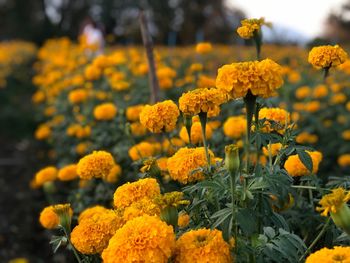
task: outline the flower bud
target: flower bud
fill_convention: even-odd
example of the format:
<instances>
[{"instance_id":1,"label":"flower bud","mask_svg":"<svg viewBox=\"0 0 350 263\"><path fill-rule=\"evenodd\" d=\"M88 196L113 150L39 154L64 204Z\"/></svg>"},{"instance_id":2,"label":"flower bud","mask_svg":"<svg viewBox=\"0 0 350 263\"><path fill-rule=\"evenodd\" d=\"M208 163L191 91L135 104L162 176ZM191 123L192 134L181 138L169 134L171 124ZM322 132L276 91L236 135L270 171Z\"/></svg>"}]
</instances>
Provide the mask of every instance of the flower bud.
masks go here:
<instances>
[{"instance_id":1,"label":"flower bud","mask_svg":"<svg viewBox=\"0 0 350 263\"><path fill-rule=\"evenodd\" d=\"M231 175L235 175L238 172L240 164L239 153L239 149L237 145L232 144L230 145L225 146L225 168L229 171Z\"/></svg>"},{"instance_id":2,"label":"flower bud","mask_svg":"<svg viewBox=\"0 0 350 263\"><path fill-rule=\"evenodd\" d=\"M330 213L331 216L335 224L336 225L343 230L349 235L350 235L350 209L344 202L343 205L337 209L335 213L331 212Z\"/></svg>"}]
</instances>

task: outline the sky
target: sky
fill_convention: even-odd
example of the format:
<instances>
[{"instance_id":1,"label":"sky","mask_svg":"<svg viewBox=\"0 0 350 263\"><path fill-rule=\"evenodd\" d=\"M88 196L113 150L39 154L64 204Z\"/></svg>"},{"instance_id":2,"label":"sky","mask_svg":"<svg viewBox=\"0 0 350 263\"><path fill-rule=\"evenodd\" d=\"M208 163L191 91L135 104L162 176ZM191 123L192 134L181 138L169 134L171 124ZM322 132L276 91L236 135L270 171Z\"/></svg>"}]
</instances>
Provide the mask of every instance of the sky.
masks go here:
<instances>
[{"instance_id":1,"label":"sky","mask_svg":"<svg viewBox=\"0 0 350 263\"><path fill-rule=\"evenodd\" d=\"M309 39L320 35L324 24L324 22L331 10L337 10L345 0L227 0L227 3L243 10L246 14L248 18L256 18L265 17L265 20L279 26L291 29L293 31L298 35L302 36Z\"/></svg>"}]
</instances>

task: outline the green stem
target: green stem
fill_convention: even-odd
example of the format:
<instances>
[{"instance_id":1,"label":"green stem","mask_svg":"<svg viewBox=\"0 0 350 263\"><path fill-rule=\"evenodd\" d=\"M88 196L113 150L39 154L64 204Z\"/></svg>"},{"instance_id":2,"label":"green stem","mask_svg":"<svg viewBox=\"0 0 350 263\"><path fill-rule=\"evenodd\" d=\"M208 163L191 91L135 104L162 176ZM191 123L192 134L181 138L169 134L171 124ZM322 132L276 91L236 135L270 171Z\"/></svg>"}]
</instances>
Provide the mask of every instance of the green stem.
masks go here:
<instances>
[{"instance_id":1,"label":"green stem","mask_svg":"<svg viewBox=\"0 0 350 263\"><path fill-rule=\"evenodd\" d=\"M206 157L208 166L209 169L210 167L210 157L209 153L208 148L206 137L206 130L207 116L207 112L201 112L198 114L200 119L201 125L202 135L203 139L203 143L205 150Z\"/></svg>"},{"instance_id":2,"label":"green stem","mask_svg":"<svg viewBox=\"0 0 350 263\"><path fill-rule=\"evenodd\" d=\"M75 248L71 242L70 238L65 228L63 226L62 230L63 228L65 235L66 236L69 243L72 249L76 259L77 259L78 263L80 263L83 261L80 258L78 253Z\"/></svg>"},{"instance_id":3,"label":"green stem","mask_svg":"<svg viewBox=\"0 0 350 263\"><path fill-rule=\"evenodd\" d=\"M234 230L234 234L233 234L235 242L237 239L237 230L236 217L236 213L235 196L236 182L236 178L237 172L230 172L231 182L231 191L232 209L232 223Z\"/></svg>"},{"instance_id":4,"label":"green stem","mask_svg":"<svg viewBox=\"0 0 350 263\"><path fill-rule=\"evenodd\" d=\"M248 91L245 97L244 96L244 100L246 111L247 125L246 144L246 172L248 173L249 168L250 156L250 146L251 130L253 115L255 113L256 101L256 96L252 94L250 90L248 90Z\"/></svg>"},{"instance_id":5,"label":"green stem","mask_svg":"<svg viewBox=\"0 0 350 263\"><path fill-rule=\"evenodd\" d=\"M326 230L329 225L330 221L331 218L329 216L326 222L321 230L314 240L307 249L303 255L299 258L299 262L300 262L309 254L312 249L317 243L321 237L322 237Z\"/></svg>"},{"instance_id":6,"label":"green stem","mask_svg":"<svg viewBox=\"0 0 350 263\"><path fill-rule=\"evenodd\" d=\"M326 83L326 80L329 75L329 71L331 67L331 64L330 66L323 68L323 82Z\"/></svg>"}]
</instances>

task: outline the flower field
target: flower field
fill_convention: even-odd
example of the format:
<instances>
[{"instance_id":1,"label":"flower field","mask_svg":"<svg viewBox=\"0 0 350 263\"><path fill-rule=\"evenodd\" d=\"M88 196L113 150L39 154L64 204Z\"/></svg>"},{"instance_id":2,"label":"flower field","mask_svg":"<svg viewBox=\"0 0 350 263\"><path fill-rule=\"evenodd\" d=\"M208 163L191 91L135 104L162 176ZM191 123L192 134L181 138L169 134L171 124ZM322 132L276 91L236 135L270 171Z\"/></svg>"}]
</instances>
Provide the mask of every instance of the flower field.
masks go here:
<instances>
[{"instance_id":1,"label":"flower field","mask_svg":"<svg viewBox=\"0 0 350 263\"><path fill-rule=\"evenodd\" d=\"M35 91L32 96L33 114L39 123L34 134L42 156L39 170L31 177L30 190L44 193L46 205L35 219L51 237L52 254L66 250L73 262L221 262L350 262L350 210L347 203L350 198L350 63L345 46L331 45L309 48L262 44L260 27L267 24L263 19L243 20L236 32L244 39L251 39L255 45L249 47L243 46L215 45L206 41L193 46L171 48L159 46L154 47L155 72L153 71L143 46L108 46L102 55L82 38L77 42L65 38L49 39L37 50L27 43L0 44L0 87L12 87L6 80L17 72L16 67L25 65L37 58L31 66Z\"/></svg>"}]
</instances>

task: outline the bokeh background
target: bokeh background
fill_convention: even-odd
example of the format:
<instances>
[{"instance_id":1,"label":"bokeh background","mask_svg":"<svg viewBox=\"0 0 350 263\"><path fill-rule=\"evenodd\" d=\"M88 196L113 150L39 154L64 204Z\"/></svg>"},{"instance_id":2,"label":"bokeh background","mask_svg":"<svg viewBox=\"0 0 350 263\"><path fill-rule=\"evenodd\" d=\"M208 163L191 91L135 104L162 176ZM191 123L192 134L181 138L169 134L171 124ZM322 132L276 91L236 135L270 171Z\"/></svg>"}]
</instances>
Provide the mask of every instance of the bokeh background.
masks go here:
<instances>
[{"instance_id":1,"label":"bokeh background","mask_svg":"<svg viewBox=\"0 0 350 263\"><path fill-rule=\"evenodd\" d=\"M0 41L5 42L13 39L30 41L38 47L47 39L65 36L75 40L79 37L85 20L90 16L102 30L108 44L115 45L138 45L142 44L138 18L140 8L144 10L149 22L149 27L155 44L168 46L189 45L202 41L234 45L251 45L252 43L239 39L235 31L244 17L265 17L266 21L272 22L273 27L263 29L264 41L271 43L310 46L324 44L347 44L350 40L350 0L297 0L291 1L267 0L138 0L0 0ZM37 217L40 210L45 205L43 193L29 189L29 182L35 172L40 166L37 159L38 145L32 137L37 123L32 112L31 97L35 90L31 82L33 74L29 66L23 69L19 68L8 81L12 89L0 88L0 262L8 262L11 258L26 257L32 262L67 262L65 255L58 252L53 258L48 242L48 238L37 223ZM25 62L29 65L34 62L34 58Z\"/></svg>"}]
</instances>

